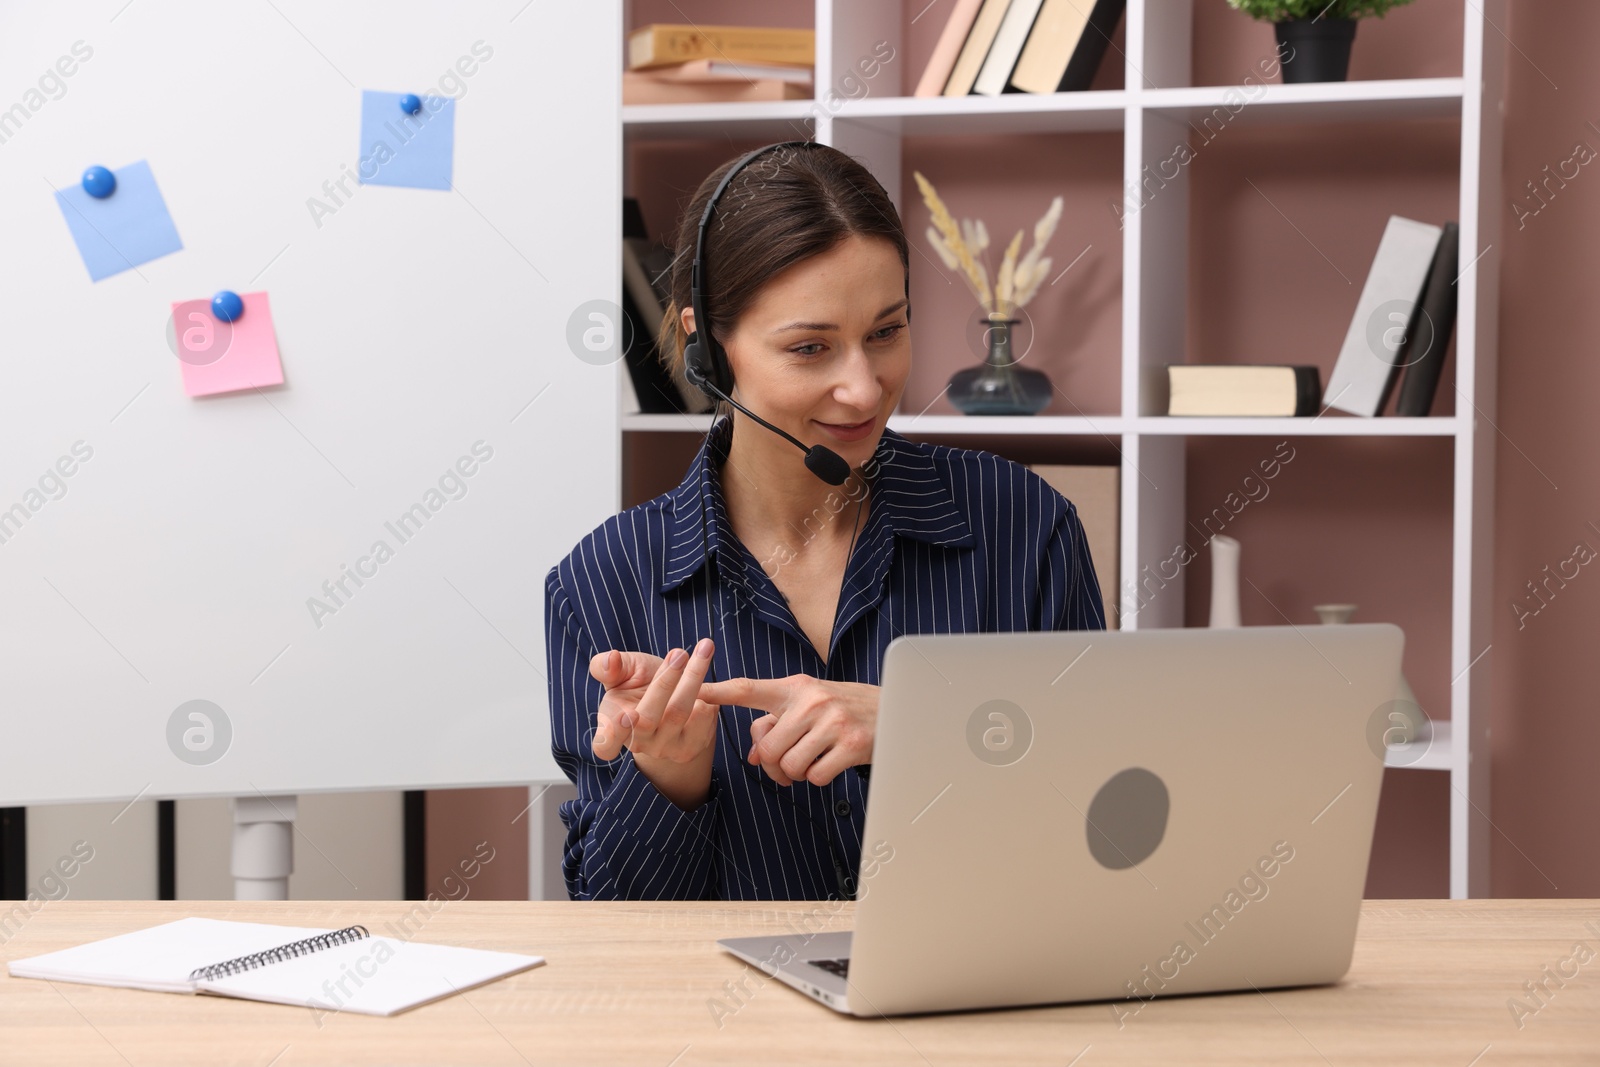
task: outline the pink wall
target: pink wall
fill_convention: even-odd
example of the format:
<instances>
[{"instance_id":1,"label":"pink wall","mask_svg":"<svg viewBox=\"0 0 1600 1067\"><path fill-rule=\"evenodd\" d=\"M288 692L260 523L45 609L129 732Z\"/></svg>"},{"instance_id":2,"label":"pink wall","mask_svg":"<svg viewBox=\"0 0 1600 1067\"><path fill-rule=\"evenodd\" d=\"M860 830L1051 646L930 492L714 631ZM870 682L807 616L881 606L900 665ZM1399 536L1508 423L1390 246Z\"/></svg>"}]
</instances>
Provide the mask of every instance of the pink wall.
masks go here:
<instances>
[{"instance_id":1,"label":"pink wall","mask_svg":"<svg viewBox=\"0 0 1600 1067\"><path fill-rule=\"evenodd\" d=\"M446 900L474 899L485 900L527 899L528 884L528 788L429 790L426 801L425 892Z\"/></svg>"},{"instance_id":2,"label":"pink wall","mask_svg":"<svg viewBox=\"0 0 1600 1067\"><path fill-rule=\"evenodd\" d=\"M1578 0L1510 0L1508 74L1502 239L1501 355L1493 646L1480 665L1492 673L1492 892L1500 896L1600 896L1600 858L1571 842L1570 825L1592 826L1600 791L1592 768L1600 748L1600 721L1588 711L1595 685L1593 635L1600 632L1600 579L1578 574L1520 629L1511 605L1529 594L1524 584L1571 556L1579 540L1600 549L1600 467L1575 431L1595 421L1579 409L1600 383L1582 339L1597 313L1582 288L1595 277L1600 180L1579 174L1521 229L1508 201L1525 183L1572 155L1576 141L1600 148L1598 73L1585 43L1600 39L1600 6ZM1390 212L1438 223L1456 216L1459 124L1451 120L1227 129L1200 149L1194 162L1187 351L1173 357L1198 362L1311 362L1329 371L1385 219ZM1447 717L1451 448L1442 439L1292 439L1296 457L1228 529L1244 543L1245 623L1315 622L1311 604L1335 600L1359 603L1357 621L1392 620L1407 630L1406 675L1429 714ZM999 246L1018 228L1028 229L1057 192L1067 207L1051 248L1059 269L1090 245L1074 269L1030 306L1039 340L1029 362L1051 373L1059 388L1050 413L1110 413L1119 408L1121 234L1108 204L1119 194L1121 134L1073 134L1020 138L906 138L902 202L912 242L917 361L903 406L921 411L953 370L977 358L958 341L973 304L964 287L936 266L923 235L928 219L910 170L927 173L956 214L983 218ZM1446 895L1449 783L1442 772L1387 771L1367 891L1370 896ZM1358 27L1351 78L1460 76L1461 0L1418 0ZM638 147L630 155L628 193L639 196L652 233L668 230L701 177L716 163L766 138ZM1271 27L1242 17L1220 0L1195 0L1194 83L1234 84L1273 48ZM1188 447L1186 510L1198 525L1277 439L1193 440ZM635 22L697 20L810 26L810 1L634 0ZM693 446L629 448L628 504L676 484ZM901 85L914 85L949 6L908 2L899 52ZM1205 624L1210 564L1203 553L1186 573L1187 624ZM1434 414L1453 411L1453 344ZM1121 87L1120 51L1111 51L1096 88ZM1060 457L1085 458L1099 442L1054 442ZM435 825L429 853L449 854L447 827ZM456 802L456 819L491 822Z\"/></svg>"},{"instance_id":3,"label":"pink wall","mask_svg":"<svg viewBox=\"0 0 1600 1067\"><path fill-rule=\"evenodd\" d=\"M1579 541L1600 552L1600 536L1588 523L1600 524L1600 426L1588 406L1600 390L1593 340L1600 318L1592 288L1600 272L1600 176L1584 167L1537 215L1519 221L1510 201L1529 198L1524 184L1568 159L1580 142L1590 159L1600 148L1600 71L1594 62L1593 43L1600 38L1600 6L1580 0L1514 0L1506 32L1510 39L1503 178L1506 199L1500 247L1502 278L1494 590L1496 625L1489 655L1493 692L1492 814L1496 825L1491 889L1496 896L1600 896L1600 857L1591 845L1600 801L1600 717L1595 714L1600 671L1594 645L1600 630L1600 578L1586 566L1563 588L1552 580L1548 606L1519 623L1512 605L1529 597L1526 585L1570 557Z\"/></svg>"}]
</instances>

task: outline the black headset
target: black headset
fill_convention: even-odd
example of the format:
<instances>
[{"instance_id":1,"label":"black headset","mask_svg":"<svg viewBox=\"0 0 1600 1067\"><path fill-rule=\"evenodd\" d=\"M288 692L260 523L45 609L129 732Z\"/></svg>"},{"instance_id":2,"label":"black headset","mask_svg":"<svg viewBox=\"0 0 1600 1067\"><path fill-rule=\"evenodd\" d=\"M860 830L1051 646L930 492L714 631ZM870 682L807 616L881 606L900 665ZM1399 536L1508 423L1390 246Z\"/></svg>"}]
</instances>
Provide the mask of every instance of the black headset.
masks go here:
<instances>
[{"instance_id":1,"label":"black headset","mask_svg":"<svg viewBox=\"0 0 1600 1067\"><path fill-rule=\"evenodd\" d=\"M691 276L691 294L696 330L687 337L684 354L686 375L690 382L707 394L723 400L764 427L785 438L806 453L806 467L828 484L841 485L849 478L850 466L841 456L822 445L809 446L753 413L730 396L734 384L731 365L722 346L714 338L705 309L705 287L704 250L706 233L716 204L733 178L752 161L770 151L786 148L815 148L823 146L814 141L788 141L768 145L745 154L726 172L705 206L699 224ZM746 776L780 797L824 832L832 860L837 884L844 899L855 899L856 876L845 863L831 824L818 821L773 782L740 760L740 765ZM719 714L719 727L735 760L739 759L740 746ZM704 494L700 495L703 552L711 565L706 527ZM714 628L708 591L708 634ZM855 530L845 559L854 554Z\"/></svg>"}]
</instances>

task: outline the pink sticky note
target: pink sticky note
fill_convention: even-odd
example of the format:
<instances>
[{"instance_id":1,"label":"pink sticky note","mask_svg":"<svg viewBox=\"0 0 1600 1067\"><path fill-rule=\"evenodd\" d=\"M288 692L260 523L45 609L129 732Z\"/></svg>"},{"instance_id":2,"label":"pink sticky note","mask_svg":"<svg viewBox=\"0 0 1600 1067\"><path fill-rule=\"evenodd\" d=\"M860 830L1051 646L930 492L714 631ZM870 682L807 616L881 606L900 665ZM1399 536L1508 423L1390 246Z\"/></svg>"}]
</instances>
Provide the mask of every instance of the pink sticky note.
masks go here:
<instances>
[{"instance_id":1,"label":"pink sticky note","mask_svg":"<svg viewBox=\"0 0 1600 1067\"><path fill-rule=\"evenodd\" d=\"M267 292L242 293L243 312L231 323L223 322L213 315L209 298L172 303L174 338L185 394L192 397L217 394L283 383L283 374Z\"/></svg>"}]
</instances>

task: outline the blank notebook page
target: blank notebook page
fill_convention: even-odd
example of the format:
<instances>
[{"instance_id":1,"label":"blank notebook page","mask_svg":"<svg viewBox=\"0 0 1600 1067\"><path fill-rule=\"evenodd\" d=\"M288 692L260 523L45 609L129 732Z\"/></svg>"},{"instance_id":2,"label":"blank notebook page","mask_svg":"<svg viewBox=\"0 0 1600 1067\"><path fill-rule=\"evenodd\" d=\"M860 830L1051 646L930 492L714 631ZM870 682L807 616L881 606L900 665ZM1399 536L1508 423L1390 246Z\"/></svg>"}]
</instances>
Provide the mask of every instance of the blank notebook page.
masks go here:
<instances>
[{"instance_id":1,"label":"blank notebook page","mask_svg":"<svg viewBox=\"0 0 1600 1067\"><path fill-rule=\"evenodd\" d=\"M189 917L169 923L9 963L8 970L12 976L173 992L194 992L195 986L187 977L196 968L271 949L287 943L329 932L322 928L306 928Z\"/></svg>"},{"instance_id":2,"label":"blank notebook page","mask_svg":"<svg viewBox=\"0 0 1600 1067\"><path fill-rule=\"evenodd\" d=\"M328 1010L377 1015L390 1015L543 963L542 957L399 940L372 936L227 977L200 983L201 990L231 996Z\"/></svg>"}]
</instances>

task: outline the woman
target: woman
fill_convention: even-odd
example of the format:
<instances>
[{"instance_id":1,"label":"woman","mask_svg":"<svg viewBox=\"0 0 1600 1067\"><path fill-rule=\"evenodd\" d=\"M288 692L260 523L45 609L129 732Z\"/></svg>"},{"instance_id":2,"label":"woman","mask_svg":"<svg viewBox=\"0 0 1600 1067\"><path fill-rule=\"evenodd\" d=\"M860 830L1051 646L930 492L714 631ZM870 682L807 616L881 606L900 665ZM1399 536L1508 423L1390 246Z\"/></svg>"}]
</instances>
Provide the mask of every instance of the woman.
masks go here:
<instances>
[{"instance_id":1,"label":"woman","mask_svg":"<svg viewBox=\"0 0 1600 1067\"><path fill-rule=\"evenodd\" d=\"M1027 468L987 453L911 442L885 426L901 397L911 363L908 245L894 204L869 172L835 148L790 144L771 146L741 169L730 159L702 182L680 225L660 350L682 365L686 340L705 328L724 350L736 401L807 445L826 445L849 465L849 477L837 488L814 475L792 443L739 412L719 418L678 488L606 520L549 573L545 587L553 753L579 794L559 808L566 827L563 872L574 899L826 899L854 897L884 650L899 634L1104 628L1100 593L1075 507ZM706 206L729 170L735 170L705 229L702 300L708 322L696 323L691 291L692 259Z\"/></svg>"}]
</instances>

